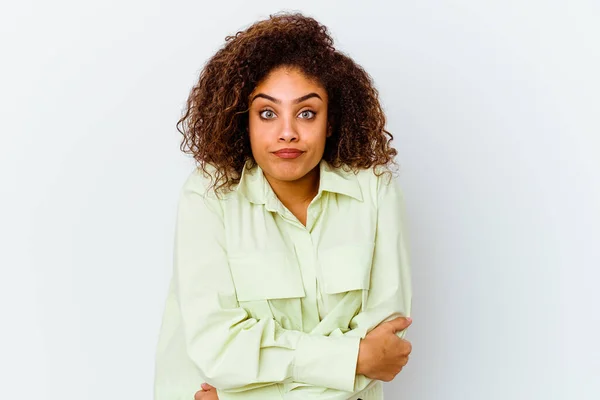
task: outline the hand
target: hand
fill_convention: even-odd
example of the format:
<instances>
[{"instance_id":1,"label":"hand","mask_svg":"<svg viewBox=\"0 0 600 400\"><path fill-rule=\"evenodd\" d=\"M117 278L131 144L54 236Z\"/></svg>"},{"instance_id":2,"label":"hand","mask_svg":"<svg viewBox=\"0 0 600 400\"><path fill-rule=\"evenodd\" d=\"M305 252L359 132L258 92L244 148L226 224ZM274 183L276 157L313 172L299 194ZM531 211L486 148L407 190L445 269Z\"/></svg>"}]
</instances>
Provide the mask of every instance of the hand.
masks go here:
<instances>
[{"instance_id":1,"label":"hand","mask_svg":"<svg viewBox=\"0 0 600 400\"><path fill-rule=\"evenodd\" d=\"M215 388L210 385L204 382L201 386L202 390L196 392L194 396L194 400L218 400L218 396L216 388Z\"/></svg>"},{"instance_id":2,"label":"hand","mask_svg":"<svg viewBox=\"0 0 600 400\"><path fill-rule=\"evenodd\" d=\"M382 323L366 335L365 339L361 339L357 365L357 374L361 374L373 379L389 382L398 374L407 363L409 355L412 349L412 345L409 341L399 338L396 333L408 327L413 322L410 318L400 317L390 321Z\"/></svg>"}]
</instances>

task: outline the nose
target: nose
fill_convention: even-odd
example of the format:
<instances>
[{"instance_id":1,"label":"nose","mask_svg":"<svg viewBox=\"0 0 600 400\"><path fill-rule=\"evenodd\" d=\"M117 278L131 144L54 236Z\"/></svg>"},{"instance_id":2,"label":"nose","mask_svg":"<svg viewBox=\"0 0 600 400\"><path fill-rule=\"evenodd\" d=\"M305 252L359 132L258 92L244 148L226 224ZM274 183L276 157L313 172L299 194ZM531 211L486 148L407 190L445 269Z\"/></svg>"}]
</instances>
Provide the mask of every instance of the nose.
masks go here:
<instances>
[{"instance_id":1,"label":"nose","mask_svg":"<svg viewBox=\"0 0 600 400\"><path fill-rule=\"evenodd\" d=\"M294 125L294 118L287 118L283 120L283 125L281 126L281 130L279 134L279 142L298 142L299 138L296 128Z\"/></svg>"}]
</instances>

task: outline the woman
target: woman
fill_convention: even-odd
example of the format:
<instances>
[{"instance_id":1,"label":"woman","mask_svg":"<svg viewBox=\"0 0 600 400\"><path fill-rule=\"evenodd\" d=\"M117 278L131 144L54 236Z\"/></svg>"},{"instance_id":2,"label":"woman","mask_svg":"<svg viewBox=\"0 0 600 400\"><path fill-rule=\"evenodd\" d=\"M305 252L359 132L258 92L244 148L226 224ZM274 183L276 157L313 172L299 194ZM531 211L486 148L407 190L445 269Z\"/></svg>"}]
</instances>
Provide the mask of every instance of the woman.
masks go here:
<instances>
[{"instance_id":1,"label":"woman","mask_svg":"<svg viewBox=\"0 0 600 400\"><path fill-rule=\"evenodd\" d=\"M393 135L384 130L385 118L369 75L349 58L335 49L326 28L313 19L297 14L278 14L226 39L227 43L207 63L189 97L186 112L177 125L184 137L181 149L192 154L199 164L183 185L178 208L173 275L157 350L155 400L230 399L347 399L382 400L382 381L391 381L406 363L412 346L403 337L410 320L411 295L409 260L403 224L403 194L390 173L396 151L389 145Z\"/></svg>"}]
</instances>

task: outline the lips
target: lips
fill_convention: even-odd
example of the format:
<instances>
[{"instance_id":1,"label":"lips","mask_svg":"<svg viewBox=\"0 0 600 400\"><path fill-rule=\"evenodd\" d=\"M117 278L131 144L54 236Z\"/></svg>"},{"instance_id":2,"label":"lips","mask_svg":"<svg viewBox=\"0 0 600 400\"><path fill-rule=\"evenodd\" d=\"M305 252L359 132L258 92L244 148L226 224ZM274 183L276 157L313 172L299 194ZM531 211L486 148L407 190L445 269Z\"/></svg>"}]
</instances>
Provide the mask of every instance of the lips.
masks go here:
<instances>
[{"instance_id":1,"label":"lips","mask_svg":"<svg viewBox=\"0 0 600 400\"><path fill-rule=\"evenodd\" d=\"M286 149L282 149L272 153L278 157L286 159L293 159L298 157L304 153L303 151L297 149L287 148Z\"/></svg>"}]
</instances>

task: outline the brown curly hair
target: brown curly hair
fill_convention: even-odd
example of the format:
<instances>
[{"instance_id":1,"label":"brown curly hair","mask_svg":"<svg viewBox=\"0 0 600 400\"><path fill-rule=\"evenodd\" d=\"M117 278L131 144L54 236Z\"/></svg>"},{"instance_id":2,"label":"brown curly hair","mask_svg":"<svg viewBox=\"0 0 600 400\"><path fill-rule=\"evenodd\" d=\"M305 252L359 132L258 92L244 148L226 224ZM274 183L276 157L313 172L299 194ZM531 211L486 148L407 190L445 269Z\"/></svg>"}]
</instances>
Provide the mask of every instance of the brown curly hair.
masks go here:
<instances>
[{"instance_id":1,"label":"brown curly hair","mask_svg":"<svg viewBox=\"0 0 600 400\"><path fill-rule=\"evenodd\" d=\"M247 128L248 123L249 97L256 86L276 67L295 67L321 84L328 94L328 122L332 129L332 135L327 139L323 159L335 167L342 167L354 170L380 166L389 171L397 153L390 143L394 136L384 129L386 119L378 98L378 93L369 74L349 57L333 47L333 41L327 28L312 18L298 13L278 13L255 23L245 30L225 38L226 43L205 65L188 98L184 114L177 123L177 129L184 136L180 147L183 152L192 155L203 171L211 176L214 190L229 189L239 181L244 165L248 161L254 166ZM210 165L214 170L210 174L206 167Z\"/></svg>"}]
</instances>

